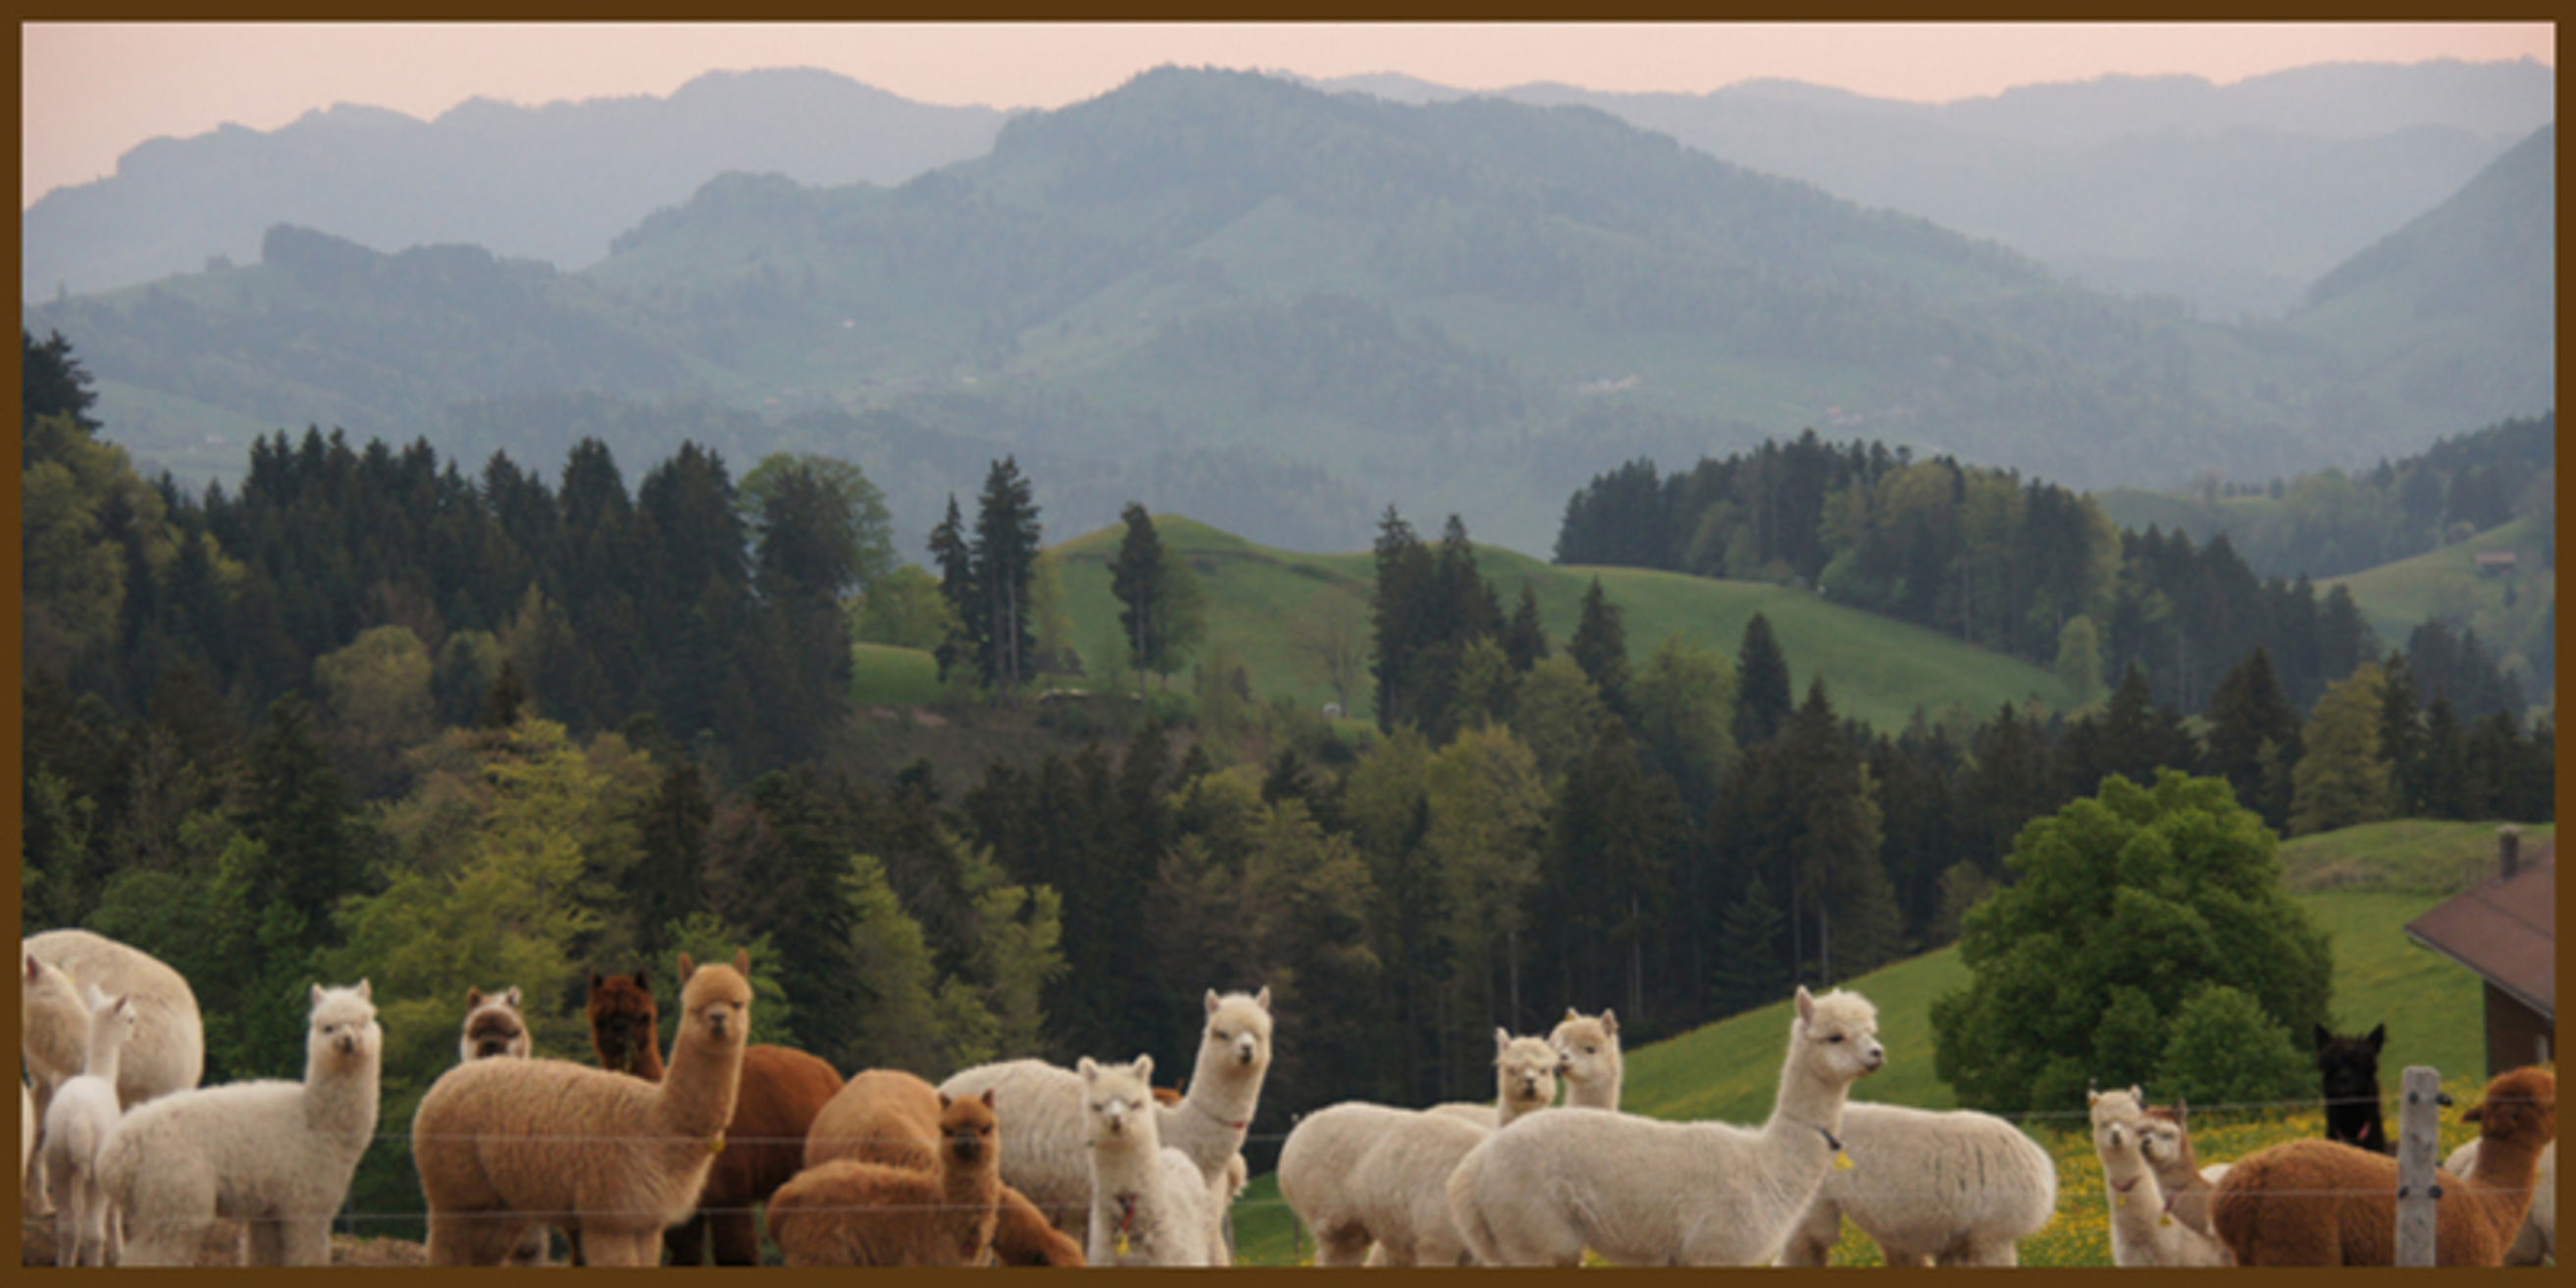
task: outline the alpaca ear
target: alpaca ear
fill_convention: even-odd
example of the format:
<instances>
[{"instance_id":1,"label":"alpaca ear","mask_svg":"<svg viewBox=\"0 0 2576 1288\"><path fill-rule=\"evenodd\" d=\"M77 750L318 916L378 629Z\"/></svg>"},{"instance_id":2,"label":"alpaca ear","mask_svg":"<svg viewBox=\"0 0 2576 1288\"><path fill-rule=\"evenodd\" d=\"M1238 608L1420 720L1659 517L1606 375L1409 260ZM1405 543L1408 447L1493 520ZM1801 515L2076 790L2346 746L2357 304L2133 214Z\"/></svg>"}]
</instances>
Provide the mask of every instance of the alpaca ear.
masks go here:
<instances>
[{"instance_id":1,"label":"alpaca ear","mask_svg":"<svg viewBox=\"0 0 2576 1288\"><path fill-rule=\"evenodd\" d=\"M2088 1107L2099 1103L2102 1094L2096 1089L2088 1088L2087 1095L2087 1099Z\"/></svg>"},{"instance_id":2,"label":"alpaca ear","mask_svg":"<svg viewBox=\"0 0 2576 1288\"><path fill-rule=\"evenodd\" d=\"M593 972L590 976L590 989L595 992L603 986L605 977L601 973Z\"/></svg>"},{"instance_id":3,"label":"alpaca ear","mask_svg":"<svg viewBox=\"0 0 2576 1288\"><path fill-rule=\"evenodd\" d=\"M2314 1046L2320 1051L2332 1041L2332 1035L2326 1027L2320 1023L2312 1024Z\"/></svg>"},{"instance_id":4,"label":"alpaca ear","mask_svg":"<svg viewBox=\"0 0 2576 1288\"><path fill-rule=\"evenodd\" d=\"M1795 996L1796 1009L1801 1022L1812 1021L1814 1010L1814 997L1802 983L1797 989Z\"/></svg>"},{"instance_id":5,"label":"alpaca ear","mask_svg":"<svg viewBox=\"0 0 2576 1288\"><path fill-rule=\"evenodd\" d=\"M2129 1091L2130 1097L2143 1108L2146 1098L2140 1085L2133 1084Z\"/></svg>"},{"instance_id":6,"label":"alpaca ear","mask_svg":"<svg viewBox=\"0 0 2576 1288\"><path fill-rule=\"evenodd\" d=\"M684 987L689 979L693 976L696 968L692 958L687 952L681 952L678 957L678 977L682 982Z\"/></svg>"},{"instance_id":7,"label":"alpaca ear","mask_svg":"<svg viewBox=\"0 0 2576 1288\"><path fill-rule=\"evenodd\" d=\"M1086 1082L1096 1082L1101 1067L1090 1056L1082 1056L1078 1061L1078 1071Z\"/></svg>"},{"instance_id":8,"label":"alpaca ear","mask_svg":"<svg viewBox=\"0 0 2576 1288\"><path fill-rule=\"evenodd\" d=\"M467 1001L469 1009L477 1008L483 1003L484 997L479 988L469 987Z\"/></svg>"},{"instance_id":9,"label":"alpaca ear","mask_svg":"<svg viewBox=\"0 0 2576 1288\"><path fill-rule=\"evenodd\" d=\"M943 1091L936 1094L941 1112L947 1110L953 1103L952 1097Z\"/></svg>"},{"instance_id":10,"label":"alpaca ear","mask_svg":"<svg viewBox=\"0 0 2576 1288\"><path fill-rule=\"evenodd\" d=\"M2384 1021L2373 1028L2368 1036L2368 1040L2374 1052L2378 1052L2383 1048L2386 1037L2386 1027Z\"/></svg>"},{"instance_id":11,"label":"alpaca ear","mask_svg":"<svg viewBox=\"0 0 2576 1288\"><path fill-rule=\"evenodd\" d=\"M1581 1017L1578 1011L1573 1007L1569 1005L1563 1022L1573 1022L1579 1020Z\"/></svg>"},{"instance_id":12,"label":"alpaca ear","mask_svg":"<svg viewBox=\"0 0 2576 1288\"><path fill-rule=\"evenodd\" d=\"M1256 1004L1265 1012L1271 1010L1271 989L1265 984L1256 995L1254 999Z\"/></svg>"},{"instance_id":13,"label":"alpaca ear","mask_svg":"<svg viewBox=\"0 0 2576 1288\"><path fill-rule=\"evenodd\" d=\"M354 988L354 992L359 999L365 1001L372 1001L370 980L362 978Z\"/></svg>"},{"instance_id":14,"label":"alpaca ear","mask_svg":"<svg viewBox=\"0 0 2576 1288\"><path fill-rule=\"evenodd\" d=\"M1507 1030L1498 1026L1495 1032L1495 1039L1496 1055L1498 1060L1504 1055L1510 1045L1510 1036Z\"/></svg>"},{"instance_id":15,"label":"alpaca ear","mask_svg":"<svg viewBox=\"0 0 2576 1288\"><path fill-rule=\"evenodd\" d=\"M40 981L42 974L41 964L31 955L23 954L25 969L25 980L30 983Z\"/></svg>"},{"instance_id":16,"label":"alpaca ear","mask_svg":"<svg viewBox=\"0 0 2576 1288\"><path fill-rule=\"evenodd\" d=\"M1606 1008L1599 1019L1606 1035L1616 1036L1618 1028L1614 1010Z\"/></svg>"},{"instance_id":17,"label":"alpaca ear","mask_svg":"<svg viewBox=\"0 0 2576 1288\"><path fill-rule=\"evenodd\" d=\"M517 986L512 986L507 990L505 997L506 1003L515 1010L522 1005L522 990Z\"/></svg>"},{"instance_id":18,"label":"alpaca ear","mask_svg":"<svg viewBox=\"0 0 2576 1288\"><path fill-rule=\"evenodd\" d=\"M324 997L324 988L318 982L310 985L309 996L311 1005L318 1006Z\"/></svg>"},{"instance_id":19,"label":"alpaca ear","mask_svg":"<svg viewBox=\"0 0 2576 1288\"><path fill-rule=\"evenodd\" d=\"M991 1109L995 1106L995 1089L987 1088L981 1095L980 1099L986 1108Z\"/></svg>"},{"instance_id":20,"label":"alpaca ear","mask_svg":"<svg viewBox=\"0 0 2576 1288\"><path fill-rule=\"evenodd\" d=\"M751 973L751 962L746 948L738 948L734 964L735 971L747 979Z\"/></svg>"},{"instance_id":21,"label":"alpaca ear","mask_svg":"<svg viewBox=\"0 0 2576 1288\"><path fill-rule=\"evenodd\" d=\"M1133 1072L1137 1078L1150 1083L1150 1077L1153 1066L1152 1057L1148 1054L1139 1054L1133 1065Z\"/></svg>"},{"instance_id":22,"label":"alpaca ear","mask_svg":"<svg viewBox=\"0 0 2576 1288\"><path fill-rule=\"evenodd\" d=\"M1205 992L1204 1003L1206 1013L1211 1016L1216 1012L1219 1006L1219 994L1211 987Z\"/></svg>"}]
</instances>

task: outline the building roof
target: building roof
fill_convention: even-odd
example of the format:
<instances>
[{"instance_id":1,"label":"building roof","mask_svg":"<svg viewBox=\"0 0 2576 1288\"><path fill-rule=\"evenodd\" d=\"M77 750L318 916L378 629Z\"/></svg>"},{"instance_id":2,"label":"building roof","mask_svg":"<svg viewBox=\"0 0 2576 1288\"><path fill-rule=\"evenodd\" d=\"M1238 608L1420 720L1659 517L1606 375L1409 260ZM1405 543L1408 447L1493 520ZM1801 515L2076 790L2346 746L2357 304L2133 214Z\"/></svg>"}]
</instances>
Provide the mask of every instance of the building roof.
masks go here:
<instances>
[{"instance_id":1,"label":"building roof","mask_svg":"<svg viewBox=\"0 0 2576 1288\"><path fill-rule=\"evenodd\" d=\"M2416 942L2448 956L2554 1022L2555 972L2555 841L2535 845L2521 857L2517 874L2509 879L2489 879L2409 922L2404 931Z\"/></svg>"}]
</instances>

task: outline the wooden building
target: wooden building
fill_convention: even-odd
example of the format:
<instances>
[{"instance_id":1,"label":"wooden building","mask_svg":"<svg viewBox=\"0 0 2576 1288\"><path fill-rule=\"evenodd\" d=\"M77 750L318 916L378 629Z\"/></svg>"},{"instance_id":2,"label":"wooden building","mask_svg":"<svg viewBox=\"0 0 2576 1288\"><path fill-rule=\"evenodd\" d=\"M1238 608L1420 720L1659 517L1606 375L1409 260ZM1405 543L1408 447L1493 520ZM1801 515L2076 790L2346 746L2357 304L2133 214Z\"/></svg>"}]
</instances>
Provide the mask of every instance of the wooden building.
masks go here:
<instances>
[{"instance_id":1,"label":"wooden building","mask_svg":"<svg viewBox=\"0 0 2576 1288\"><path fill-rule=\"evenodd\" d=\"M2404 930L2411 940L2448 957L2482 977L2488 1078L2512 1068L2554 1060L2555 908L2554 840L2521 851L2518 831L2507 827L2499 832L2497 874L2410 922Z\"/></svg>"}]
</instances>

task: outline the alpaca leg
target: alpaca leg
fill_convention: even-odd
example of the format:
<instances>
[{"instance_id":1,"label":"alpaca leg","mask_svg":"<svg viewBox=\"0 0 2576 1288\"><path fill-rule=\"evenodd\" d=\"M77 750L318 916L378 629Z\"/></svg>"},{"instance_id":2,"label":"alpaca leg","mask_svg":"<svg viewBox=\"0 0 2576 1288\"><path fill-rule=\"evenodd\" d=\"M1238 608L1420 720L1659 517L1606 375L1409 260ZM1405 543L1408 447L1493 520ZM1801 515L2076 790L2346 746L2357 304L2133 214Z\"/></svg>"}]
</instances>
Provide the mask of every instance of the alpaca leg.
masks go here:
<instances>
[{"instance_id":1,"label":"alpaca leg","mask_svg":"<svg viewBox=\"0 0 2576 1288\"><path fill-rule=\"evenodd\" d=\"M276 1264L288 1266L325 1266L329 1264L331 1220L326 1218L292 1218L280 1221L276 1226L279 1258Z\"/></svg>"},{"instance_id":2,"label":"alpaca leg","mask_svg":"<svg viewBox=\"0 0 2576 1288\"><path fill-rule=\"evenodd\" d=\"M54 1214L56 1209L49 1177L51 1166L47 1158L47 1143L42 1130L54 1089L43 1077L35 1077L31 1089L33 1104L33 1121L38 1127L27 1177L27 1187L23 1196L22 1209L26 1215L41 1217Z\"/></svg>"},{"instance_id":3,"label":"alpaca leg","mask_svg":"<svg viewBox=\"0 0 2576 1288\"><path fill-rule=\"evenodd\" d=\"M244 1264L255 1266L278 1266L288 1264L285 1260L285 1240L282 1222L263 1218L255 1218L246 1223L248 1254Z\"/></svg>"},{"instance_id":4,"label":"alpaca leg","mask_svg":"<svg viewBox=\"0 0 2576 1288\"><path fill-rule=\"evenodd\" d=\"M1820 1198L1808 1207L1790 1232L1777 1264L1787 1267L1821 1267L1829 1264L1831 1250L1840 1238L1842 1220L1840 1207L1831 1200Z\"/></svg>"},{"instance_id":5,"label":"alpaca leg","mask_svg":"<svg viewBox=\"0 0 2576 1288\"><path fill-rule=\"evenodd\" d=\"M83 1213L82 1236L84 1263L93 1266L111 1265L110 1211L105 1194L94 1173L84 1172L76 1182L76 1195Z\"/></svg>"},{"instance_id":6,"label":"alpaca leg","mask_svg":"<svg viewBox=\"0 0 2576 1288\"><path fill-rule=\"evenodd\" d=\"M704 1212L696 1212L680 1224L663 1232L662 1243L669 1255L669 1263L674 1266L698 1267L706 1264L709 1218Z\"/></svg>"},{"instance_id":7,"label":"alpaca leg","mask_svg":"<svg viewBox=\"0 0 2576 1288\"><path fill-rule=\"evenodd\" d=\"M755 1215L749 1209L732 1209L706 1217L712 1239L715 1264L722 1266L758 1266L761 1261L759 1231Z\"/></svg>"},{"instance_id":8,"label":"alpaca leg","mask_svg":"<svg viewBox=\"0 0 2576 1288\"><path fill-rule=\"evenodd\" d=\"M1342 1267L1377 1264L1370 1237L1365 1229L1357 1226L1321 1228L1315 1232L1318 1245L1316 1263L1319 1267Z\"/></svg>"},{"instance_id":9,"label":"alpaca leg","mask_svg":"<svg viewBox=\"0 0 2576 1288\"><path fill-rule=\"evenodd\" d=\"M432 1214L428 1223L427 1262L432 1265L484 1266L499 1265L524 1225L511 1214L494 1211L462 1211Z\"/></svg>"},{"instance_id":10,"label":"alpaca leg","mask_svg":"<svg viewBox=\"0 0 2576 1288\"><path fill-rule=\"evenodd\" d=\"M1972 1241L1960 1256L1954 1258L1948 1257L1940 1259L1937 1264L1979 1267L2014 1267L2018 1265L2017 1244L2010 1240Z\"/></svg>"},{"instance_id":11,"label":"alpaca leg","mask_svg":"<svg viewBox=\"0 0 2576 1288\"><path fill-rule=\"evenodd\" d=\"M79 1266L82 1231L81 1214L66 1195L65 1200L58 1205L55 1215L56 1266L61 1267Z\"/></svg>"}]
</instances>

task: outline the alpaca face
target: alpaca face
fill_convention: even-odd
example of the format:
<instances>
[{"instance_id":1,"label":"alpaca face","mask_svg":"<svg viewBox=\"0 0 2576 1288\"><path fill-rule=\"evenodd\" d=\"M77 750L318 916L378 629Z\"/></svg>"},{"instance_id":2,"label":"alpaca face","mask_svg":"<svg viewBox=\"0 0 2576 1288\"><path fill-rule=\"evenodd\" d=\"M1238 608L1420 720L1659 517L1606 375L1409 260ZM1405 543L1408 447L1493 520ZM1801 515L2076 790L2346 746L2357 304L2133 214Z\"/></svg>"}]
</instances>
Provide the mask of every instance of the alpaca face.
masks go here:
<instances>
[{"instance_id":1,"label":"alpaca face","mask_svg":"<svg viewBox=\"0 0 2576 1288\"><path fill-rule=\"evenodd\" d=\"M751 990L748 980L749 960L746 952L738 952L735 967L712 964L695 967L685 953L679 958L687 980L683 990L684 1025L719 1047L740 1046L747 1041L750 1020Z\"/></svg>"},{"instance_id":2,"label":"alpaca face","mask_svg":"<svg viewBox=\"0 0 2576 1288\"><path fill-rule=\"evenodd\" d=\"M985 1160L997 1160L997 1123L994 1091L988 1088L979 1096L952 1101L944 1092L940 1096L942 1109L938 1130L954 1169L969 1171Z\"/></svg>"},{"instance_id":3,"label":"alpaca face","mask_svg":"<svg viewBox=\"0 0 2576 1288\"><path fill-rule=\"evenodd\" d=\"M2098 1122L2094 1128L2093 1135L2096 1152L2104 1167L2106 1176L2115 1182L2130 1180L2146 1170L2148 1165L2140 1150L2141 1124L2137 1119Z\"/></svg>"},{"instance_id":4,"label":"alpaca face","mask_svg":"<svg viewBox=\"0 0 2576 1288\"><path fill-rule=\"evenodd\" d=\"M1256 996L1232 992L1221 997L1213 989L1207 992L1205 1001L1208 1017L1203 1034L1202 1061L1213 1056L1222 1066L1247 1075L1266 1070L1271 1057L1272 1017L1270 1011L1270 991L1265 985Z\"/></svg>"},{"instance_id":5,"label":"alpaca face","mask_svg":"<svg viewBox=\"0 0 2576 1288\"><path fill-rule=\"evenodd\" d=\"M1084 1081L1085 1108L1092 1147L1122 1146L1132 1141L1152 1143L1155 1133L1150 1077L1152 1063L1150 1055L1142 1055L1128 1064L1103 1065L1083 1056L1077 1068Z\"/></svg>"},{"instance_id":6,"label":"alpaca face","mask_svg":"<svg viewBox=\"0 0 2576 1288\"><path fill-rule=\"evenodd\" d=\"M1812 997L1802 985L1797 995L1799 1018L1792 1037L1806 1041L1809 1061L1821 1070L1829 1081L1847 1083L1883 1067L1887 1059L1878 1038L1874 1006L1857 994L1836 990L1820 998Z\"/></svg>"},{"instance_id":7,"label":"alpaca face","mask_svg":"<svg viewBox=\"0 0 2576 1288\"><path fill-rule=\"evenodd\" d=\"M1562 1058L1557 1049L1544 1040L1534 1037L1513 1038L1499 1027L1496 1031L1498 1084L1507 1100L1518 1106L1532 1107L1550 1105L1556 1096L1558 1071Z\"/></svg>"},{"instance_id":8,"label":"alpaca face","mask_svg":"<svg viewBox=\"0 0 2576 1288\"><path fill-rule=\"evenodd\" d=\"M2198 1175L2198 1167L2181 1111L2151 1106L2135 1121L2140 1153L2158 1177L2160 1185L2170 1190L2186 1189Z\"/></svg>"},{"instance_id":9,"label":"alpaca face","mask_svg":"<svg viewBox=\"0 0 2576 1288\"><path fill-rule=\"evenodd\" d=\"M2464 1121L2479 1123L2482 1139L2510 1140L2537 1144L2555 1141L2554 1072L2535 1066L2514 1070L2491 1080L2480 1102L2463 1115Z\"/></svg>"},{"instance_id":10,"label":"alpaca face","mask_svg":"<svg viewBox=\"0 0 2576 1288\"><path fill-rule=\"evenodd\" d=\"M2329 1106L2352 1105L2364 1111L2377 1107L2379 1093L2377 1066L2386 1035L2384 1023L2365 1035L2335 1035L2320 1025L2314 1027L2317 1066L2322 1076L2324 1098Z\"/></svg>"},{"instance_id":11,"label":"alpaca face","mask_svg":"<svg viewBox=\"0 0 2576 1288\"><path fill-rule=\"evenodd\" d=\"M1558 1074L1576 1084L1589 1084L1609 1078L1619 1055L1615 1012L1606 1010L1598 1017L1586 1017L1569 1008L1566 1018L1552 1030L1548 1042L1560 1055Z\"/></svg>"},{"instance_id":12,"label":"alpaca face","mask_svg":"<svg viewBox=\"0 0 2576 1288\"><path fill-rule=\"evenodd\" d=\"M592 975L587 1010L594 1039L606 1066L616 1071L635 1072L647 1047L658 1048L658 1009L644 971L628 976Z\"/></svg>"},{"instance_id":13,"label":"alpaca face","mask_svg":"<svg viewBox=\"0 0 2576 1288\"><path fill-rule=\"evenodd\" d=\"M2115 1122L2133 1123L2146 1115L2142 1090L2134 1085L2131 1089L2106 1092L2094 1091L2087 1093L2090 1120L2097 1133L2104 1125Z\"/></svg>"},{"instance_id":14,"label":"alpaca face","mask_svg":"<svg viewBox=\"0 0 2576 1288\"><path fill-rule=\"evenodd\" d=\"M308 1037L308 1058L318 1069L343 1070L373 1064L380 1053L382 1036L372 1001L370 982L363 980L351 988L326 988L316 983L311 990L312 1009Z\"/></svg>"},{"instance_id":15,"label":"alpaca face","mask_svg":"<svg viewBox=\"0 0 2576 1288\"><path fill-rule=\"evenodd\" d=\"M107 996L94 984L88 988L90 1017L89 1046L92 1062L120 1051L137 1027L139 1018L128 996Z\"/></svg>"},{"instance_id":16,"label":"alpaca face","mask_svg":"<svg viewBox=\"0 0 2576 1288\"><path fill-rule=\"evenodd\" d=\"M475 989L469 989L467 1014L460 1043L461 1058L467 1061L499 1057L527 1057L532 1051L531 1039L519 1008L522 992L514 986L497 995L488 996Z\"/></svg>"}]
</instances>

